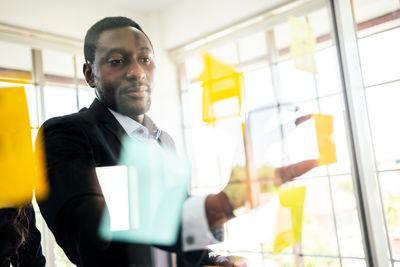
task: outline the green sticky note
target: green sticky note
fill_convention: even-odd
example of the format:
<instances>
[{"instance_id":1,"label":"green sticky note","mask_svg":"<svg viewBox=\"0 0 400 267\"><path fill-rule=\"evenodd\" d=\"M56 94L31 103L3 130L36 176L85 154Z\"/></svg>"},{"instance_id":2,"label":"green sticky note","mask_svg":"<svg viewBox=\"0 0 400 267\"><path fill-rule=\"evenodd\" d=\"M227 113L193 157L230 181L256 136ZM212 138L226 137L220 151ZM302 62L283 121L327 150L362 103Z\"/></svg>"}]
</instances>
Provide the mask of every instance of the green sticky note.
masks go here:
<instances>
[{"instance_id":1,"label":"green sticky note","mask_svg":"<svg viewBox=\"0 0 400 267\"><path fill-rule=\"evenodd\" d=\"M123 140L120 161L120 166L97 168L96 172L106 201L107 207L103 215L99 231L103 239L116 241L163 245L173 245L176 241L181 219L182 207L187 195L187 190L191 174L191 169L189 161L181 158L173 151L162 148L153 140L138 140L128 137Z\"/></svg>"}]
</instances>

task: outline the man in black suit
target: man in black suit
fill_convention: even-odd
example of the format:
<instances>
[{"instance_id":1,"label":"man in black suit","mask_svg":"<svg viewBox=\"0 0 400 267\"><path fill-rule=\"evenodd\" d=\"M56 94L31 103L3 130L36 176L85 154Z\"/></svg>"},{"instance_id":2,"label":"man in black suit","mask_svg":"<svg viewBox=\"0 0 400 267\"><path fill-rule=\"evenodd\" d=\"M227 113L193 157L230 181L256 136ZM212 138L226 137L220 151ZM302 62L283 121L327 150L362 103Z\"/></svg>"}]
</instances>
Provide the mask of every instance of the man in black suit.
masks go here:
<instances>
[{"instance_id":1,"label":"man in black suit","mask_svg":"<svg viewBox=\"0 0 400 267\"><path fill-rule=\"evenodd\" d=\"M151 253L148 245L107 242L99 238L97 230L105 204L104 198L95 173L95 168L101 166L110 166L118 164L122 135L128 135L134 138L139 134L157 141L161 146L174 147L172 139L168 134L158 129L146 114L150 107L155 67L154 55L152 44L139 25L129 19L121 17L104 18L89 29L86 36L84 49L86 62L82 68L87 82L95 91L97 98L88 109L84 108L80 112L46 121L41 128L39 136L43 136L46 151L47 167L50 186L50 197L39 205L42 213L57 242L63 249L70 260L80 266L147 266ZM233 217L232 207L226 194L222 190L219 194L206 195L197 213L204 213L205 227L214 230ZM197 242L194 232L202 232L191 224L187 228L183 222L183 231L174 246L162 248L177 253L180 266L191 266L196 263L213 264L205 251L197 252L183 253L182 245L193 249L192 244ZM289 175L290 180L313 167L314 163L304 166ZM188 198L186 202L194 202L192 198Z\"/></svg>"}]
</instances>

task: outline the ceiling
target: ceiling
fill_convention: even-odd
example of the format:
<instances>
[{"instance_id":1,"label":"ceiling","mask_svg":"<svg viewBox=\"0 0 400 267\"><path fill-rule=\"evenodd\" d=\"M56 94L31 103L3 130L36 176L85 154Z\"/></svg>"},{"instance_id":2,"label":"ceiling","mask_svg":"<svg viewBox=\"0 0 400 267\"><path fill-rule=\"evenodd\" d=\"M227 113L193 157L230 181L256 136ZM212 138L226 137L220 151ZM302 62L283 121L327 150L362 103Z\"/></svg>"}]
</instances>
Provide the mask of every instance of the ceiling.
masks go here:
<instances>
[{"instance_id":1,"label":"ceiling","mask_svg":"<svg viewBox=\"0 0 400 267\"><path fill-rule=\"evenodd\" d=\"M113 3L119 5L119 6L128 8L133 10L137 12L146 12L157 11L167 7L167 6L176 2L180 0L114 0ZM104 1L108 3L110 2L107 0L102 0Z\"/></svg>"}]
</instances>

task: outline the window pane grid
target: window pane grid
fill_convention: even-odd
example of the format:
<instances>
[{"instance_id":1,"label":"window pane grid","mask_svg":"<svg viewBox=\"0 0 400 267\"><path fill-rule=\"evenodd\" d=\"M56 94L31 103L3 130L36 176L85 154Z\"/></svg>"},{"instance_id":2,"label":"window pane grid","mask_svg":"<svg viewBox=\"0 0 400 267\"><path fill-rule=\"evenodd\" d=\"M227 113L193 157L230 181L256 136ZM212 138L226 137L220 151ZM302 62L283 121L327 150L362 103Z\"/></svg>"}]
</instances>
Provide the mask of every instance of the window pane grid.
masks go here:
<instances>
[{"instance_id":1,"label":"window pane grid","mask_svg":"<svg viewBox=\"0 0 400 267\"><path fill-rule=\"evenodd\" d=\"M300 184L314 181L325 180L326 196L327 202L326 209L330 211L330 220L332 240L335 248L328 254L324 253L306 253L300 249L300 254L298 251L291 249L278 254L274 254L274 257L288 257L291 266L296 261L304 261L304 263L310 263L326 256L333 259L329 264L349 266L345 264L350 260L359 260L361 266L365 266L365 261L363 250L360 230L356 231L359 236L350 238L346 234L343 224L349 219L348 215L337 217L337 213L343 208L335 206L334 195L337 188L337 184L334 180L338 178L348 177L346 181L351 181L352 177L350 171L350 166L340 166L340 168L322 167L320 173L309 173L298 178L293 184L299 183ZM285 101L283 98L279 103L274 102L269 105L247 109L246 118L250 112L262 111L266 108L289 107L300 106L304 109L303 113L310 113L327 112L337 117L343 117L343 106L341 102L337 102L338 108L331 111L324 106L333 99L342 99L341 85L339 75L337 69L333 68L327 71L327 76L332 75L332 71L337 72L333 79L336 83L332 89L326 90L333 83L327 82L323 84L325 76L318 77L323 74L311 75L310 86L313 90L313 95L309 97L294 101ZM251 64L244 64L245 62L239 62L239 66L250 66L253 64L268 64L258 68L254 68L244 72L244 76L254 71L260 71L266 68L271 75L271 79L276 79L277 67L283 62L289 62L293 64L289 59L285 59L279 58L275 61L268 59L269 53L251 61ZM260 255L267 260L264 264L268 264L268 256L273 255L261 247L254 246L253 249L248 250L240 249L232 246L231 240L235 233L229 223L227 225L227 236L228 249L223 251L236 255L242 253L246 253ZM362 251L360 255L343 255L340 248L341 244L348 244L355 241L355 237L359 242L358 251ZM325 45L320 47L316 50L316 54L323 53L334 59L328 63L337 67L335 50L331 42L328 47L325 42ZM200 184L193 185L192 190L199 192L206 192L209 190L215 192L224 187L224 183L216 183L213 185L203 186ZM353 210L351 211L352 217L352 227L360 227L358 220L353 191L346 191L348 196L353 196L354 202ZM346 133L344 129L339 129L344 137L340 144L347 147ZM196 127L189 122L183 125L185 130L194 130ZM265 181L253 177L252 182L261 183L265 183ZM188 86L184 92L188 94L193 86ZM259 87L259 89L267 90L270 85ZM321 63L326 64L326 55ZM341 152L349 154L347 148ZM272 86L274 91L278 90L277 86ZM339 123L344 124L344 120L340 118ZM330 41L330 34L326 34L327 37ZM310 109L309 103L314 107ZM341 228L339 237L339 224ZM272 95L269 99L276 97ZM195 157L192 161L196 161ZM342 161L346 161L345 157Z\"/></svg>"}]
</instances>

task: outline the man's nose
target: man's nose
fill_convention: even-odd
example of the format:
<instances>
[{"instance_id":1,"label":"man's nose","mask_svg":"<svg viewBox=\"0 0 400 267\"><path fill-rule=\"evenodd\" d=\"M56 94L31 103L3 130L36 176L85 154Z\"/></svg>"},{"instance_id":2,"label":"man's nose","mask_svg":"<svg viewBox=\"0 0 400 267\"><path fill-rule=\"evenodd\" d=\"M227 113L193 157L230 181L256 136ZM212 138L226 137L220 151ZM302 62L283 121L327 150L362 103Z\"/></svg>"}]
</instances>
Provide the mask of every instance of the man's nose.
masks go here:
<instances>
[{"instance_id":1,"label":"man's nose","mask_svg":"<svg viewBox=\"0 0 400 267\"><path fill-rule=\"evenodd\" d=\"M143 80L146 78L146 74L144 70L143 66L136 61L134 61L136 60L132 61L128 67L128 69L126 75L127 79L139 80Z\"/></svg>"}]
</instances>

